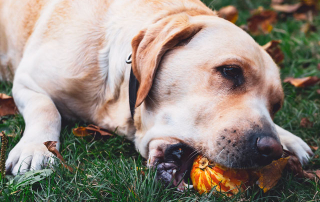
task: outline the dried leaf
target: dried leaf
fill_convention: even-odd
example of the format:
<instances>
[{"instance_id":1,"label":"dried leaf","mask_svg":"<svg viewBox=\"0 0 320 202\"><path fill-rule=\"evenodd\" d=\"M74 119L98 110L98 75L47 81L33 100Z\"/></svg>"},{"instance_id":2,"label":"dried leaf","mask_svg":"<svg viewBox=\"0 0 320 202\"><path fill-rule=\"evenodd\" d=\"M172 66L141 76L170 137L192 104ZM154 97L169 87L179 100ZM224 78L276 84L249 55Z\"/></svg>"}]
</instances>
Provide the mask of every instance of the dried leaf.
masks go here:
<instances>
[{"instance_id":1,"label":"dried leaf","mask_svg":"<svg viewBox=\"0 0 320 202\"><path fill-rule=\"evenodd\" d=\"M10 115L14 115L18 113L17 107L16 106L12 97L5 94L0 93L0 116Z\"/></svg>"},{"instance_id":2,"label":"dried leaf","mask_svg":"<svg viewBox=\"0 0 320 202\"><path fill-rule=\"evenodd\" d=\"M73 134L78 137L82 137L91 135L96 136L96 135L105 136L112 136L114 135L107 130L91 124L86 127L82 127L74 128L73 130Z\"/></svg>"},{"instance_id":3,"label":"dried leaf","mask_svg":"<svg viewBox=\"0 0 320 202\"><path fill-rule=\"evenodd\" d=\"M308 76L310 77L298 78L288 77L284 79L284 83L290 83L296 87L305 87L314 85L320 81L320 79L318 77L314 76Z\"/></svg>"},{"instance_id":4,"label":"dried leaf","mask_svg":"<svg viewBox=\"0 0 320 202\"><path fill-rule=\"evenodd\" d=\"M309 147L315 151L319 149L319 147L315 146L311 146Z\"/></svg>"},{"instance_id":5,"label":"dried leaf","mask_svg":"<svg viewBox=\"0 0 320 202\"><path fill-rule=\"evenodd\" d=\"M284 59L284 55L279 46L279 44L282 42L279 40L273 40L269 42L263 46L261 47L265 50L266 50L273 59L275 63L280 64Z\"/></svg>"},{"instance_id":6,"label":"dried leaf","mask_svg":"<svg viewBox=\"0 0 320 202\"><path fill-rule=\"evenodd\" d=\"M315 172L316 176L320 179L320 170L316 170Z\"/></svg>"},{"instance_id":7,"label":"dried leaf","mask_svg":"<svg viewBox=\"0 0 320 202\"><path fill-rule=\"evenodd\" d=\"M73 134L78 137L83 137L88 136L90 135L86 128L84 127L77 127L79 128L74 128L73 130Z\"/></svg>"},{"instance_id":8,"label":"dried leaf","mask_svg":"<svg viewBox=\"0 0 320 202\"><path fill-rule=\"evenodd\" d=\"M317 31L317 27L309 22L306 23L301 26L300 31L306 34L310 32L315 32Z\"/></svg>"},{"instance_id":9,"label":"dried leaf","mask_svg":"<svg viewBox=\"0 0 320 202\"><path fill-rule=\"evenodd\" d=\"M295 12L301 7L302 3L298 3L294 4L291 4L293 5L287 4L282 4L284 5L276 4L272 4L271 7L275 10L280 12L289 13L293 13Z\"/></svg>"},{"instance_id":10,"label":"dried leaf","mask_svg":"<svg viewBox=\"0 0 320 202\"><path fill-rule=\"evenodd\" d=\"M238 11L236 7L230 5L225 7L224 7L219 10L218 13L219 17L221 17L233 23L235 23L237 21L238 17Z\"/></svg>"},{"instance_id":11,"label":"dried leaf","mask_svg":"<svg viewBox=\"0 0 320 202\"><path fill-rule=\"evenodd\" d=\"M274 161L270 164L260 169L259 174L260 177L259 178L257 182L258 186L262 189L263 189L264 193L265 193L275 186L281 177L282 175L282 173L287 164L290 157L285 157L287 158L282 158L278 160Z\"/></svg>"},{"instance_id":12,"label":"dried leaf","mask_svg":"<svg viewBox=\"0 0 320 202\"><path fill-rule=\"evenodd\" d=\"M44 144L50 152L54 154L63 164L63 166L69 170L71 172L73 172L73 169L69 166L68 166L62 156L56 148L56 145L57 141L48 141L44 143Z\"/></svg>"},{"instance_id":13,"label":"dried leaf","mask_svg":"<svg viewBox=\"0 0 320 202\"><path fill-rule=\"evenodd\" d=\"M294 13L293 15L296 20L307 20L308 18L306 13Z\"/></svg>"},{"instance_id":14,"label":"dried leaf","mask_svg":"<svg viewBox=\"0 0 320 202\"><path fill-rule=\"evenodd\" d=\"M315 176L312 171L307 171L303 170L302 166L297 156L291 152L284 150L284 154L283 157L290 157L287 164L286 169L291 172L297 177L302 178L314 179L314 175Z\"/></svg>"},{"instance_id":15,"label":"dried leaf","mask_svg":"<svg viewBox=\"0 0 320 202\"><path fill-rule=\"evenodd\" d=\"M261 7L252 12L252 16L247 20L248 24L248 28L249 30L253 35L266 34L271 32L273 28L272 24L276 22L277 17L277 13L275 11L269 10L265 10Z\"/></svg>"},{"instance_id":16,"label":"dried leaf","mask_svg":"<svg viewBox=\"0 0 320 202\"><path fill-rule=\"evenodd\" d=\"M309 128L313 127L313 122L311 122L308 118L304 117L303 117L300 122L300 126L304 128Z\"/></svg>"}]
</instances>

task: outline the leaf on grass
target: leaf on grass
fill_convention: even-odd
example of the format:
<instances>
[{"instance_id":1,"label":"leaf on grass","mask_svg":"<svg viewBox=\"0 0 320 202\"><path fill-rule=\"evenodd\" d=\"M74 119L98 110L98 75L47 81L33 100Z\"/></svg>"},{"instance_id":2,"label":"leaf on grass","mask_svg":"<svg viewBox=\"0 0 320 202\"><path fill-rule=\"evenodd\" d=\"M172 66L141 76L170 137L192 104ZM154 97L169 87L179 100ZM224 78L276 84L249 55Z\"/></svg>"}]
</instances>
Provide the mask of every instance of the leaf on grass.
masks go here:
<instances>
[{"instance_id":1,"label":"leaf on grass","mask_svg":"<svg viewBox=\"0 0 320 202\"><path fill-rule=\"evenodd\" d=\"M10 115L14 115L18 113L17 107L16 106L12 97L5 94L0 93L0 116Z\"/></svg>"},{"instance_id":2,"label":"leaf on grass","mask_svg":"<svg viewBox=\"0 0 320 202\"><path fill-rule=\"evenodd\" d=\"M309 22L306 23L301 26L300 31L306 34L310 32L315 32L317 31L317 27Z\"/></svg>"},{"instance_id":3,"label":"leaf on grass","mask_svg":"<svg viewBox=\"0 0 320 202\"><path fill-rule=\"evenodd\" d=\"M315 177L315 173L314 175L313 171L307 171L303 170L302 166L297 156L291 152L286 150L284 150L284 157L290 157L287 164L286 169L291 172L297 177L302 178L307 178L313 180Z\"/></svg>"},{"instance_id":4,"label":"leaf on grass","mask_svg":"<svg viewBox=\"0 0 320 202\"><path fill-rule=\"evenodd\" d=\"M287 4L271 4L271 7L275 10L280 12L289 13L293 13L295 12L301 7L302 3L297 3L295 4L291 4L293 5Z\"/></svg>"},{"instance_id":5,"label":"leaf on grass","mask_svg":"<svg viewBox=\"0 0 320 202\"><path fill-rule=\"evenodd\" d=\"M311 146L309 147L315 151L319 149L319 147L315 146Z\"/></svg>"},{"instance_id":6,"label":"leaf on grass","mask_svg":"<svg viewBox=\"0 0 320 202\"><path fill-rule=\"evenodd\" d=\"M264 167L259 170L259 178L257 182L258 185L263 191L265 193L275 186L278 182L282 175L282 173L287 164L290 157L285 157L287 158L281 158L278 160L274 161L270 164Z\"/></svg>"},{"instance_id":7,"label":"leaf on grass","mask_svg":"<svg viewBox=\"0 0 320 202\"><path fill-rule=\"evenodd\" d=\"M54 154L63 164L63 166L69 170L71 172L73 172L73 169L69 166L68 166L62 156L56 148L56 145L57 141L48 141L44 143L44 144L50 152Z\"/></svg>"},{"instance_id":8,"label":"leaf on grass","mask_svg":"<svg viewBox=\"0 0 320 202\"><path fill-rule=\"evenodd\" d=\"M24 175L17 175L15 176L5 184L7 184L7 186L14 187L14 190L17 190L27 186L33 185L33 184L42 180L49 176L53 173L53 170L49 169L45 169L41 170L34 170L26 172Z\"/></svg>"},{"instance_id":9,"label":"leaf on grass","mask_svg":"<svg viewBox=\"0 0 320 202\"><path fill-rule=\"evenodd\" d=\"M310 77L298 78L288 77L284 79L284 83L290 83L296 87L305 87L314 85L320 81L320 79L318 77L314 76L308 76Z\"/></svg>"},{"instance_id":10,"label":"leaf on grass","mask_svg":"<svg viewBox=\"0 0 320 202\"><path fill-rule=\"evenodd\" d=\"M113 136L114 135L107 130L91 124L86 127L82 127L74 128L73 130L73 134L78 137L83 137L91 135L109 136Z\"/></svg>"},{"instance_id":11,"label":"leaf on grass","mask_svg":"<svg viewBox=\"0 0 320 202\"><path fill-rule=\"evenodd\" d=\"M224 7L219 10L218 12L218 16L223 18L233 23L235 23L237 21L238 17L238 12L237 8L231 5Z\"/></svg>"},{"instance_id":12,"label":"leaf on grass","mask_svg":"<svg viewBox=\"0 0 320 202\"><path fill-rule=\"evenodd\" d=\"M300 122L300 126L304 128L309 128L313 127L313 122L310 121L307 117L303 117Z\"/></svg>"},{"instance_id":13,"label":"leaf on grass","mask_svg":"<svg viewBox=\"0 0 320 202\"><path fill-rule=\"evenodd\" d=\"M276 64L280 64L284 59L284 55L279 45L282 42L279 40L273 40L262 46L263 49L269 53L269 54L273 59Z\"/></svg>"},{"instance_id":14,"label":"leaf on grass","mask_svg":"<svg viewBox=\"0 0 320 202\"><path fill-rule=\"evenodd\" d=\"M308 18L306 13L294 13L293 16L296 20L307 20Z\"/></svg>"},{"instance_id":15,"label":"leaf on grass","mask_svg":"<svg viewBox=\"0 0 320 202\"><path fill-rule=\"evenodd\" d=\"M276 22L277 18L277 14L275 11L269 10L265 10L261 7L260 7L252 12L252 16L247 20L248 24L248 30L254 35L266 34L271 32L273 28L272 24Z\"/></svg>"},{"instance_id":16,"label":"leaf on grass","mask_svg":"<svg viewBox=\"0 0 320 202\"><path fill-rule=\"evenodd\" d=\"M316 176L320 179L320 170L316 170L315 172Z\"/></svg>"}]
</instances>

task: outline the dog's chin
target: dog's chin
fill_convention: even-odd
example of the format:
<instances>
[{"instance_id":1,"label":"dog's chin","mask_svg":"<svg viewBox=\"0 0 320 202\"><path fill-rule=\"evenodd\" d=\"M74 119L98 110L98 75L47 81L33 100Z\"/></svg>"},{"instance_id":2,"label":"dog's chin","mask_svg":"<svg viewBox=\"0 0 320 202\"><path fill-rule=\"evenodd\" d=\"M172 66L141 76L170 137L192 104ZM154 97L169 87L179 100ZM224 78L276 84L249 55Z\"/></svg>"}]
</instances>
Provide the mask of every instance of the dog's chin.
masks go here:
<instances>
[{"instance_id":1,"label":"dog's chin","mask_svg":"<svg viewBox=\"0 0 320 202\"><path fill-rule=\"evenodd\" d=\"M165 186L170 187L176 187L180 191L184 191L187 187L192 188L192 183L190 178L190 174L194 159L197 155L197 152L191 147L181 143L168 146L165 152L163 158L156 159L155 165L157 169L157 174L156 179L162 182Z\"/></svg>"}]
</instances>

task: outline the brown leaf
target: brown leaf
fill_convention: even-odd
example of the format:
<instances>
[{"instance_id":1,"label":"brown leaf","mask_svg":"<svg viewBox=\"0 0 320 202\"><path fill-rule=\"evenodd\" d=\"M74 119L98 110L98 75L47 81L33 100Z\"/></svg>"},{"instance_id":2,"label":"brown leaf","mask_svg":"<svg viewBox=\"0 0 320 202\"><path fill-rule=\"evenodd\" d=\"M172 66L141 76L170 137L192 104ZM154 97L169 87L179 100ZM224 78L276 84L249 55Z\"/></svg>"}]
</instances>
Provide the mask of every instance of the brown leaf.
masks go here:
<instances>
[{"instance_id":1,"label":"brown leaf","mask_svg":"<svg viewBox=\"0 0 320 202\"><path fill-rule=\"evenodd\" d=\"M312 171L304 171L300 162L297 156L291 152L284 150L284 154L283 157L290 157L287 164L286 169L291 172L297 177L302 178L314 179L314 175L315 176Z\"/></svg>"},{"instance_id":2,"label":"brown leaf","mask_svg":"<svg viewBox=\"0 0 320 202\"><path fill-rule=\"evenodd\" d=\"M306 34L310 32L315 32L317 31L317 27L309 22L306 23L301 26L300 31Z\"/></svg>"},{"instance_id":3,"label":"brown leaf","mask_svg":"<svg viewBox=\"0 0 320 202\"><path fill-rule=\"evenodd\" d=\"M275 10L280 12L289 13L293 13L295 12L301 7L302 3L297 3L295 4L291 4L293 5L287 4L282 4L284 5L276 4L271 4L271 7Z\"/></svg>"},{"instance_id":4,"label":"brown leaf","mask_svg":"<svg viewBox=\"0 0 320 202\"><path fill-rule=\"evenodd\" d=\"M318 77L314 76L310 76L308 77L301 78L297 78L289 77L285 78L283 82L286 83L290 83L296 87L305 87L314 85L320 81L320 79Z\"/></svg>"},{"instance_id":5,"label":"brown leaf","mask_svg":"<svg viewBox=\"0 0 320 202\"><path fill-rule=\"evenodd\" d=\"M313 122L311 122L308 118L304 117L303 117L300 122L300 126L304 128L309 128L313 127Z\"/></svg>"},{"instance_id":6,"label":"brown leaf","mask_svg":"<svg viewBox=\"0 0 320 202\"><path fill-rule=\"evenodd\" d=\"M258 186L262 189L263 189L264 193L265 193L275 186L281 177L282 175L282 173L287 164L290 157L285 157L287 158L281 158L278 160L274 161L270 164L260 169L259 174L260 177L259 178L257 182Z\"/></svg>"},{"instance_id":7,"label":"brown leaf","mask_svg":"<svg viewBox=\"0 0 320 202\"><path fill-rule=\"evenodd\" d=\"M275 11L269 10L265 10L261 7L260 7L252 12L252 16L247 20L248 24L248 28L249 30L253 35L266 34L271 32L273 28L272 24L276 22L277 17L277 13Z\"/></svg>"},{"instance_id":8,"label":"brown leaf","mask_svg":"<svg viewBox=\"0 0 320 202\"><path fill-rule=\"evenodd\" d=\"M273 40L269 42L263 46L261 47L265 50L266 50L273 59L275 63L280 64L284 59L284 55L280 48L279 44L282 42L279 40Z\"/></svg>"},{"instance_id":9,"label":"brown leaf","mask_svg":"<svg viewBox=\"0 0 320 202\"><path fill-rule=\"evenodd\" d=\"M308 18L306 13L294 13L293 15L296 20L307 20Z\"/></svg>"},{"instance_id":10,"label":"brown leaf","mask_svg":"<svg viewBox=\"0 0 320 202\"><path fill-rule=\"evenodd\" d=\"M63 164L63 166L69 170L71 172L73 172L73 169L69 166L68 166L62 156L56 148L56 145L57 141L48 141L44 143L44 144L50 152L54 154Z\"/></svg>"},{"instance_id":11,"label":"brown leaf","mask_svg":"<svg viewBox=\"0 0 320 202\"><path fill-rule=\"evenodd\" d=\"M311 146L309 147L315 151L319 149L319 147L315 146Z\"/></svg>"},{"instance_id":12,"label":"brown leaf","mask_svg":"<svg viewBox=\"0 0 320 202\"><path fill-rule=\"evenodd\" d=\"M17 107L16 106L12 97L5 94L0 93L0 116L10 115L14 115L18 113Z\"/></svg>"},{"instance_id":13,"label":"brown leaf","mask_svg":"<svg viewBox=\"0 0 320 202\"><path fill-rule=\"evenodd\" d=\"M95 135L104 136L112 136L114 135L107 130L91 124L86 127L82 127L74 128L73 130L73 134L78 137L82 137L92 135L97 136Z\"/></svg>"},{"instance_id":14,"label":"brown leaf","mask_svg":"<svg viewBox=\"0 0 320 202\"><path fill-rule=\"evenodd\" d=\"M225 7L224 7L219 10L218 13L219 17L221 17L233 23L235 23L237 21L238 17L238 11L236 7L230 5Z\"/></svg>"},{"instance_id":15,"label":"brown leaf","mask_svg":"<svg viewBox=\"0 0 320 202\"><path fill-rule=\"evenodd\" d=\"M320 179L320 170L316 170L315 172L316 176Z\"/></svg>"}]
</instances>

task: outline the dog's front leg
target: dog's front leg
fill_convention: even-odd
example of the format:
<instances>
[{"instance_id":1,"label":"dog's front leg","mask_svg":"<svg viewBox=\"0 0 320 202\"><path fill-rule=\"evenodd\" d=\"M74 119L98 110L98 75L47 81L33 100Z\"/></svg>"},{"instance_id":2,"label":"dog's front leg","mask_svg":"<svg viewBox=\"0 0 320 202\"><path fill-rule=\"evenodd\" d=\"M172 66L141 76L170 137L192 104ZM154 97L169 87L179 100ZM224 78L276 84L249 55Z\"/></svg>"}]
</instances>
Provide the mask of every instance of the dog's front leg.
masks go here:
<instances>
[{"instance_id":1,"label":"dog's front leg","mask_svg":"<svg viewBox=\"0 0 320 202\"><path fill-rule=\"evenodd\" d=\"M276 129L278 133L281 143L284 149L288 150L294 153L299 159L302 164L306 164L309 160L309 159L313 154L313 153L309 146L299 137L293 134L277 125L276 124Z\"/></svg>"},{"instance_id":2,"label":"dog's front leg","mask_svg":"<svg viewBox=\"0 0 320 202\"><path fill-rule=\"evenodd\" d=\"M53 156L47 149L43 143L47 141L58 141L57 146L59 149L59 138L61 127L61 117L53 101L45 94L38 91L31 90L29 86L27 87L21 83L25 83L28 76L26 75L23 82L15 81L18 79L15 79L13 89L13 96L17 106L25 121L26 127L23 136L17 145L10 151L6 164L7 172L11 172L15 175L19 173L23 173L29 170L37 170L41 169L43 165L53 162Z\"/></svg>"}]
</instances>

